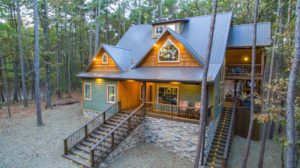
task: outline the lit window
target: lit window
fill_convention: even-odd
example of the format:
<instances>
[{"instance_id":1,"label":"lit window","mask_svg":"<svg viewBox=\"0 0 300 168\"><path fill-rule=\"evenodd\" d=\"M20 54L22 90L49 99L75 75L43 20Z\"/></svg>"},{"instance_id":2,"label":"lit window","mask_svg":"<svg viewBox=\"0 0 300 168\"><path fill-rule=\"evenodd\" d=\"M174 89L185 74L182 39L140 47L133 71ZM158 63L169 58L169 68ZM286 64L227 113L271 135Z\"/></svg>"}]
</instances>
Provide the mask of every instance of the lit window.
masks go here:
<instances>
[{"instance_id":1,"label":"lit window","mask_svg":"<svg viewBox=\"0 0 300 168\"><path fill-rule=\"evenodd\" d=\"M116 101L116 86L114 85L107 85L107 103L115 103Z\"/></svg>"},{"instance_id":2,"label":"lit window","mask_svg":"<svg viewBox=\"0 0 300 168\"><path fill-rule=\"evenodd\" d=\"M160 50L159 53L158 59L160 59L157 61L162 62L178 62L179 60L179 51L171 40L167 40L167 41Z\"/></svg>"},{"instance_id":3,"label":"lit window","mask_svg":"<svg viewBox=\"0 0 300 168\"><path fill-rule=\"evenodd\" d=\"M167 25L167 27L174 31L175 31L175 24L171 24Z\"/></svg>"},{"instance_id":4,"label":"lit window","mask_svg":"<svg viewBox=\"0 0 300 168\"><path fill-rule=\"evenodd\" d=\"M105 54L103 54L102 59L102 64L108 64L108 56Z\"/></svg>"},{"instance_id":5,"label":"lit window","mask_svg":"<svg viewBox=\"0 0 300 168\"><path fill-rule=\"evenodd\" d=\"M91 83L84 83L84 99L87 100L91 100Z\"/></svg>"},{"instance_id":6,"label":"lit window","mask_svg":"<svg viewBox=\"0 0 300 168\"><path fill-rule=\"evenodd\" d=\"M178 88L170 87L158 87L158 103L165 104L178 105Z\"/></svg>"},{"instance_id":7,"label":"lit window","mask_svg":"<svg viewBox=\"0 0 300 168\"><path fill-rule=\"evenodd\" d=\"M155 29L155 34L157 35L161 35L162 34L164 29L163 30L163 26L156 26Z\"/></svg>"}]
</instances>

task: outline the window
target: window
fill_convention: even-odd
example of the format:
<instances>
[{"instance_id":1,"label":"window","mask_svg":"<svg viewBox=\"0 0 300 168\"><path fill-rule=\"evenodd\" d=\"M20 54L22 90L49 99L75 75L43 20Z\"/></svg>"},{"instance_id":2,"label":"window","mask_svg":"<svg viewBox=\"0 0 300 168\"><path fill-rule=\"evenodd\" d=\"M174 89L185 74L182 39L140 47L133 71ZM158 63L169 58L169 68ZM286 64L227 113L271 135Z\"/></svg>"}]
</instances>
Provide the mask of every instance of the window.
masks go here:
<instances>
[{"instance_id":1,"label":"window","mask_svg":"<svg viewBox=\"0 0 300 168\"><path fill-rule=\"evenodd\" d=\"M177 105L178 105L178 88L172 87L158 87L158 103L166 104Z\"/></svg>"},{"instance_id":2,"label":"window","mask_svg":"<svg viewBox=\"0 0 300 168\"><path fill-rule=\"evenodd\" d=\"M143 84L140 84L140 100L143 100L143 86L144 88ZM146 92L146 100L147 98L147 90Z\"/></svg>"},{"instance_id":3,"label":"window","mask_svg":"<svg viewBox=\"0 0 300 168\"><path fill-rule=\"evenodd\" d=\"M114 85L107 85L107 103L115 103L116 101L116 86Z\"/></svg>"},{"instance_id":4,"label":"window","mask_svg":"<svg viewBox=\"0 0 300 168\"><path fill-rule=\"evenodd\" d=\"M179 51L171 40L167 40L167 41L160 50L159 53L158 59L160 59L157 61L162 62L179 62Z\"/></svg>"},{"instance_id":5,"label":"window","mask_svg":"<svg viewBox=\"0 0 300 168\"><path fill-rule=\"evenodd\" d=\"M91 100L91 83L85 83L84 86L84 99L87 100Z\"/></svg>"},{"instance_id":6,"label":"window","mask_svg":"<svg viewBox=\"0 0 300 168\"><path fill-rule=\"evenodd\" d=\"M175 31L175 24L170 24L165 27L167 27L174 31Z\"/></svg>"},{"instance_id":7,"label":"window","mask_svg":"<svg viewBox=\"0 0 300 168\"><path fill-rule=\"evenodd\" d=\"M102 64L108 64L108 56L105 54L103 54L102 59Z\"/></svg>"},{"instance_id":8,"label":"window","mask_svg":"<svg viewBox=\"0 0 300 168\"><path fill-rule=\"evenodd\" d=\"M162 34L164 30L163 26L156 26L155 29L155 33L156 37L157 35L161 35Z\"/></svg>"}]
</instances>

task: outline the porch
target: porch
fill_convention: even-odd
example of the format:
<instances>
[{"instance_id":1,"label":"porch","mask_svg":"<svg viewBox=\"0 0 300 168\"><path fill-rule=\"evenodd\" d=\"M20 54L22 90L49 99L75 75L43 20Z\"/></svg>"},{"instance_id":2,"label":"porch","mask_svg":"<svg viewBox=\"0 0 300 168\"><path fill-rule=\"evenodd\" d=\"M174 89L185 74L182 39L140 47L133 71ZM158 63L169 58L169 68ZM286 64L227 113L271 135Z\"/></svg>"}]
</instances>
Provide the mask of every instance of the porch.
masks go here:
<instances>
[{"instance_id":1,"label":"porch","mask_svg":"<svg viewBox=\"0 0 300 168\"><path fill-rule=\"evenodd\" d=\"M121 111L129 111L135 108L142 103L144 98L146 105L146 115L153 117L186 122L197 123L200 117L200 111L201 105L200 101L201 93L201 84L194 84L175 82L164 83L154 82L147 82L132 80L124 80L122 81L118 81L118 100L122 102L121 105ZM214 91L214 86L209 84L208 89L208 101L207 122L208 123L211 121L215 114L214 107L215 100Z\"/></svg>"}]
</instances>

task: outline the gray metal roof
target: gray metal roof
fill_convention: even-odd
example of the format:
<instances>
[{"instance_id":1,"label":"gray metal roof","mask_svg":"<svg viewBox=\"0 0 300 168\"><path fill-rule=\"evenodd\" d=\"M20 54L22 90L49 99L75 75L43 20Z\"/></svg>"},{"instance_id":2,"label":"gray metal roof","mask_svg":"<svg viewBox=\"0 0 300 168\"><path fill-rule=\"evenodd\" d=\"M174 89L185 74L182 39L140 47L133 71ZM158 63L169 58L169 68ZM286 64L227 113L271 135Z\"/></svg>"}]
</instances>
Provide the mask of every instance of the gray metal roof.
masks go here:
<instances>
[{"instance_id":1,"label":"gray metal roof","mask_svg":"<svg viewBox=\"0 0 300 168\"><path fill-rule=\"evenodd\" d=\"M132 59L131 54L129 50L130 49L121 48L105 44L104 43L103 47L108 54L112 57L115 62L120 68L123 71L127 71L130 67L132 63Z\"/></svg>"},{"instance_id":2,"label":"gray metal roof","mask_svg":"<svg viewBox=\"0 0 300 168\"><path fill-rule=\"evenodd\" d=\"M114 79L129 80L152 81L169 82L173 81L182 82L197 83L201 83L203 75L203 68L197 67L189 68L191 67L161 67L157 68L149 67L139 67L141 68L136 68L131 70L127 72L113 72L115 73L109 72L84 72L78 75L78 77L85 78L99 78ZM208 73L208 79L207 77L208 82L213 82L218 74L218 70L220 69L222 65L220 64L210 64L210 67Z\"/></svg>"},{"instance_id":3,"label":"gray metal roof","mask_svg":"<svg viewBox=\"0 0 300 168\"><path fill-rule=\"evenodd\" d=\"M157 43L167 32L169 33L185 47L191 54L194 58L200 65L204 65L204 62L200 55L198 55L198 54L185 38L181 35L174 31L169 28L166 28L162 34L158 37L154 43ZM152 47L149 48L149 49L143 57L135 63L132 67L134 68L139 65L144 58L152 49Z\"/></svg>"},{"instance_id":4,"label":"gray metal roof","mask_svg":"<svg viewBox=\"0 0 300 168\"><path fill-rule=\"evenodd\" d=\"M231 27L228 42L228 47L236 48L251 47L252 45L252 38L253 28L253 24L244 24L242 25L236 25ZM257 46L270 46L271 44L271 23L269 22L266 22L262 23L258 23L257 26Z\"/></svg>"}]
</instances>

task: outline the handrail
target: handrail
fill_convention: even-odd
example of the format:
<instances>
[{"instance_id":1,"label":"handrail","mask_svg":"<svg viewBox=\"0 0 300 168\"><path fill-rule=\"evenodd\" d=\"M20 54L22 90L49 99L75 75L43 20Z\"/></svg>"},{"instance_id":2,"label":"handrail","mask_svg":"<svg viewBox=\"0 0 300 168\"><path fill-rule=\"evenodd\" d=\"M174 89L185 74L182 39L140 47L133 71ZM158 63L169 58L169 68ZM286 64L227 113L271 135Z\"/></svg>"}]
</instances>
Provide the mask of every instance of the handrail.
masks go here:
<instances>
[{"instance_id":1,"label":"handrail","mask_svg":"<svg viewBox=\"0 0 300 168\"><path fill-rule=\"evenodd\" d=\"M104 153L115 148L116 146L120 141L121 140L126 138L133 129L137 127L140 122L144 119L145 113L145 103L142 103L141 105L134 110L127 116L116 126L110 131L93 146L90 151L90 167L95 167L98 162L99 164L100 159L104 159L102 158L105 157ZM109 137L110 138L111 146L107 148L107 146L103 145L103 143L108 141ZM118 139L119 140L117 141L114 139ZM119 128L123 128L121 129L119 131ZM125 129L124 131L124 127L125 125ZM120 136L118 138L116 136Z\"/></svg>"},{"instance_id":2,"label":"handrail","mask_svg":"<svg viewBox=\"0 0 300 168\"><path fill-rule=\"evenodd\" d=\"M77 143L83 139L88 135L91 130L89 130L89 126L93 125L92 123L97 120L101 118L103 115L102 123L105 122L106 118L106 113L112 109L112 108L116 107L116 105L118 106L118 110L119 112L120 101L118 101L107 108L101 113L92 119L90 120L85 124L71 134L67 137L64 140L64 153L65 155L68 154L69 149L70 149ZM75 138L72 139L73 136L77 138L73 139ZM94 129L96 128L91 128ZM68 142L69 139L69 144ZM71 142L71 146L70 144ZM83 134L85 135L82 135Z\"/></svg>"},{"instance_id":3,"label":"handrail","mask_svg":"<svg viewBox=\"0 0 300 168\"><path fill-rule=\"evenodd\" d=\"M102 116L105 112L109 110L115 105L118 103L120 102L118 102L113 104L107 108L101 113L97 115L97 116L90 120L85 124L81 127L75 131L70 135L66 138L64 139L67 139L73 135L77 132L82 129L86 126L90 124L91 122L95 121L98 117Z\"/></svg>"},{"instance_id":4,"label":"handrail","mask_svg":"<svg viewBox=\"0 0 300 168\"><path fill-rule=\"evenodd\" d=\"M100 144L104 141L114 132L119 128L120 128L120 126L126 122L134 113L144 106L144 103L141 104L141 105L132 112L124 119L123 118L123 122L122 120L118 125L102 138L101 139L98 143L95 144L91 150L91 151L93 150Z\"/></svg>"},{"instance_id":5,"label":"handrail","mask_svg":"<svg viewBox=\"0 0 300 168\"><path fill-rule=\"evenodd\" d=\"M226 160L228 155L229 146L232 130L233 124L235 115L236 107L236 101L234 101L232 112L232 116L231 117L229 131L228 131L226 143L225 148L223 155L223 159Z\"/></svg>"}]
</instances>

